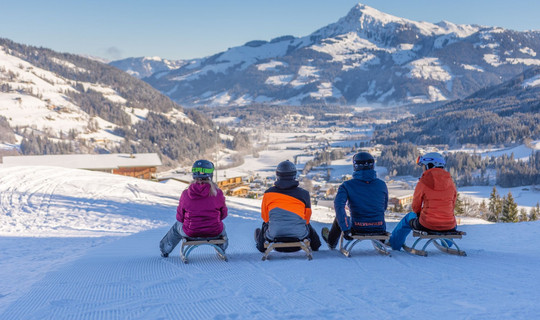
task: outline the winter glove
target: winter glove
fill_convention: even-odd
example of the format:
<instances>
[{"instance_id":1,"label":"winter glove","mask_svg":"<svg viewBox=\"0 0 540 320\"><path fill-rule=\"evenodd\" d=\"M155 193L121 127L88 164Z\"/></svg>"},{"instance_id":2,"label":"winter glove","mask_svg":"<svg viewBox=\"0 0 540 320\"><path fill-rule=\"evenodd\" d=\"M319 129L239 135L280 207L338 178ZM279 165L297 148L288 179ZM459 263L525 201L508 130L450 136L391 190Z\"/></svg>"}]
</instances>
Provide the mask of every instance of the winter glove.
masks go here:
<instances>
[{"instance_id":1,"label":"winter glove","mask_svg":"<svg viewBox=\"0 0 540 320\"><path fill-rule=\"evenodd\" d=\"M347 231L343 231L343 235L346 240L352 240L353 238L352 239L352 234L350 230L345 230Z\"/></svg>"}]
</instances>

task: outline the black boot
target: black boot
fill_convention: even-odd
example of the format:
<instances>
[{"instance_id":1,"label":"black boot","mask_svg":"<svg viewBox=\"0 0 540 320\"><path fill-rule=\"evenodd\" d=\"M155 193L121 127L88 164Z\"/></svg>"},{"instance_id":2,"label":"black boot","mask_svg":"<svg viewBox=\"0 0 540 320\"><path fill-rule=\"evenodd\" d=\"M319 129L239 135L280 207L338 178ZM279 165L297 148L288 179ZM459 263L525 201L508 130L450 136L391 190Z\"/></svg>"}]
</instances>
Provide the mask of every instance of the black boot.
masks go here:
<instances>
[{"instance_id":1,"label":"black boot","mask_svg":"<svg viewBox=\"0 0 540 320\"><path fill-rule=\"evenodd\" d=\"M331 246L328 242L328 238L330 230L326 227L323 227L321 231L321 234L323 239L327 244L329 249L331 250L335 249L335 246Z\"/></svg>"}]
</instances>

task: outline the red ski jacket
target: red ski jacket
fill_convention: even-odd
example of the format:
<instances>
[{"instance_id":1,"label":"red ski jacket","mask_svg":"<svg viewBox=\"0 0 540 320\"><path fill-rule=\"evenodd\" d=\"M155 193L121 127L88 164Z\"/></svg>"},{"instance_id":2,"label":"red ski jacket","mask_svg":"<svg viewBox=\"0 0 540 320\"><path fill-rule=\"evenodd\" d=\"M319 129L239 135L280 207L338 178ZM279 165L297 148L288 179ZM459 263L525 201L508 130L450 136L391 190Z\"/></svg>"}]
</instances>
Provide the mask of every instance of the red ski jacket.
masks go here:
<instances>
[{"instance_id":1,"label":"red ski jacket","mask_svg":"<svg viewBox=\"0 0 540 320\"><path fill-rule=\"evenodd\" d=\"M454 208L457 195L457 190L449 173L443 169L439 168L433 168L424 172L415 189L412 206L413 211L418 215L420 224L428 229L440 231L446 230L450 230L456 227L456 222L454 214Z\"/></svg>"}]
</instances>

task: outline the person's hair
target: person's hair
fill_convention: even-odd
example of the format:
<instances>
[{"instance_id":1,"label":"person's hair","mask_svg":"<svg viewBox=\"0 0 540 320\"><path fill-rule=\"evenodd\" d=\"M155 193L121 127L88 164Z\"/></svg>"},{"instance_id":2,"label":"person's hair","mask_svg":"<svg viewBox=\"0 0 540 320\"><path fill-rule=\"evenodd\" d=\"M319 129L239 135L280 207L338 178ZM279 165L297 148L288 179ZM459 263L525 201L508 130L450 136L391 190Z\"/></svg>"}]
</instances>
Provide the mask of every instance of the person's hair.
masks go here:
<instances>
[{"instance_id":1,"label":"person's hair","mask_svg":"<svg viewBox=\"0 0 540 320\"><path fill-rule=\"evenodd\" d=\"M218 187L212 180L208 179L203 179L197 178L192 181L191 184L197 183L202 184L210 184L210 195L212 196L216 196Z\"/></svg>"}]
</instances>

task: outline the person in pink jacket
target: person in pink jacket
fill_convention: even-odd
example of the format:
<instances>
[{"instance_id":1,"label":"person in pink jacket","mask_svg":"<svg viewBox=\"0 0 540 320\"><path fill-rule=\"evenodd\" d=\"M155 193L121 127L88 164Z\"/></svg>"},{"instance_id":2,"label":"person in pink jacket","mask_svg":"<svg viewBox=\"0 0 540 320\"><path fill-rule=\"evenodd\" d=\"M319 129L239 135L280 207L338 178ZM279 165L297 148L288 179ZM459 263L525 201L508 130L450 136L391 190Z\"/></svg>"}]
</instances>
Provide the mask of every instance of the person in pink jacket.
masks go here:
<instances>
[{"instance_id":1,"label":"person in pink jacket","mask_svg":"<svg viewBox=\"0 0 540 320\"><path fill-rule=\"evenodd\" d=\"M160 242L160 249L162 257L168 257L169 253L173 251L176 246L184 237L193 238L206 238L223 237L227 240L225 227L222 221L227 217L228 211L223 193L212 180L214 165L209 160L197 160L192 167L193 180L187 189L182 192L177 209L176 219L177 220ZM225 251L228 245L228 241L220 247Z\"/></svg>"}]
</instances>

